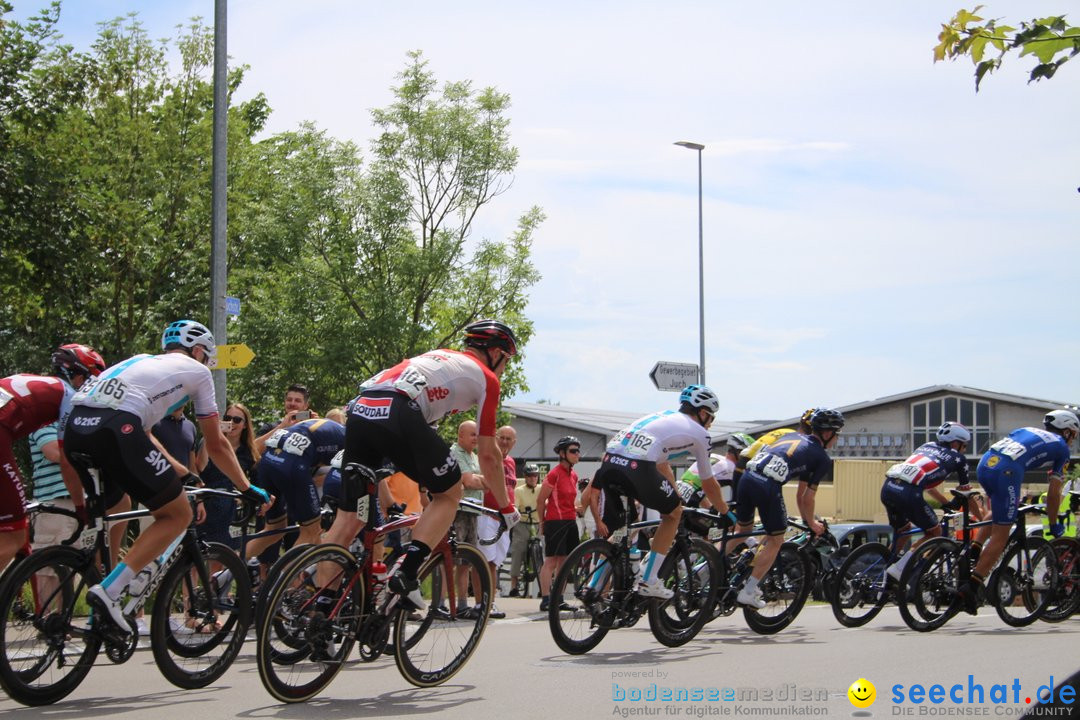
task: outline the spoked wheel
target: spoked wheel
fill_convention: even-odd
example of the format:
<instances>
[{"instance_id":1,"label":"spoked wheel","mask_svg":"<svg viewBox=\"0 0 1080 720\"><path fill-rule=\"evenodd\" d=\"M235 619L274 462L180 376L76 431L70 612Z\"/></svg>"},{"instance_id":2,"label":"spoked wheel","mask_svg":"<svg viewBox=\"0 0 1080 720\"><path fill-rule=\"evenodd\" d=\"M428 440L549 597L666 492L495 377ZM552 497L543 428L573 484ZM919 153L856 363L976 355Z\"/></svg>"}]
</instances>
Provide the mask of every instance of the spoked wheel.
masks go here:
<instances>
[{"instance_id":1,"label":"spoked wheel","mask_svg":"<svg viewBox=\"0 0 1080 720\"><path fill-rule=\"evenodd\" d=\"M541 596L541 591L539 579L540 572L544 562L542 543L538 539L529 543L527 550L528 555L529 575L528 579L524 581L525 588L527 592L530 583L535 582L537 586L537 597Z\"/></svg>"},{"instance_id":2,"label":"spoked wheel","mask_svg":"<svg viewBox=\"0 0 1080 720\"><path fill-rule=\"evenodd\" d=\"M651 603L648 611L650 627L658 641L669 647L676 647L684 644L696 636L707 621L711 619L718 589L717 579L720 574L720 560L718 552L711 544L699 538L693 538L688 547L673 546L658 574L665 585L676 593L669 601Z\"/></svg>"},{"instance_id":3,"label":"spoked wheel","mask_svg":"<svg viewBox=\"0 0 1080 720\"><path fill-rule=\"evenodd\" d=\"M614 596L619 592L626 592L615 546L605 540L594 539L578 545L566 558L550 589L549 624L553 639L560 649L570 654L584 654L596 646L608 632L615 618ZM570 606L570 610L560 609L564 603Z\"/></svg>"},{"instance_id":4,"label":"spoked wheel","mask_svg":"<svg viewBox=\"0 0 1080 720\"><path fill-rule=\"evenodd\" d=\"M811 569L809 563L795 544L784 542L771 568L759 584L766 605L762 608L744 607L744 616L750 628L760 634L773 634L787 627L795 618L801 610L812 588Z\"/></svg>"},{"instance_id":5,"label":"spoked wheel","mask_svg":"<svg viewBox=\"0 0 1080 720\"><path fill-rule=\"evenodd\" d=\"M889 549L879 543L868 543L859 547L845 558L836 575L835 583L829 595L834 616L845 627L860 627L878 615L884 606L889 596L887 585L889 578L886 572L890 557Z\"/></svg>"},{"instance_id":6,"label":"spoked wheel","mask_svg":"<svg viewBox=\"0 0 1080 720\"><path fill-rule=\"evenodd\" d=\"M91 628L91 622L85 602L78 602L87 588L100 581L96 570L83 554L71 548L55 547L35 553L8 569L0 586L0 684L10 697L23 705L37 706L55 703L73 691L89 672L99 651L101 639Z\"/></svg>"},{"instance_id":7,"label":"spoked wheel","mask_svg":"<svg viewBox=\"0 0 1080 720\"><path fill-rule=\"evenodd\" d=\"M1058 587L1054 597L1043 612L1041 619L1047 622L1061 622L1075 613L1080 602L1080 542L1073 538L1062 537L1051 542L1051 546L1057 558L1058 564Z\"/></svg>"},{"instance_id":8,"label":"spoked wheel","mask_svg":"<svg viewBox=\"0 0 1080 720\"><path fill-rule=\"evenodd\" d=\"M397 611L393 639L397 665L404 678L420 688L438 685L453 677L465 664L476 648L484 632L493 602L493 581L487 561L479 550L469 544L457 544L451 559L436 551L421 567L418 576L421 592L427 607L423 613L401 609ZM455 580L464 573L468 596L465 604L471 608L471 612L461 613L456 608L461 605Z\"/></svg>"},{"instance_id":9,"label":"spoked wheel","mask_svg":"<svg viewBox=\"0 0 1080 720\"><path fill-rule=\"evenodd\" d=\"M265 615L265 605L270 594L274 589L283 572L287 570L298 557L310 549L313 545L307 544L299 544L290 548L276 560L267 571L266 577L259 585L257 591L253 589L255 596L253 620L257 634L262 629L259 620Z\"/></svg>"},{"instance_id":10,"label":"spoked wheel","mask_svg":"<svg viewBox=\"0 0 1080 720\"><path fill-rule=\"evenodd\" d=\"M1001 562L990 579L987 595L993 599L996 611L1003 621L1012 626L1020 627L1028 625L1036 621L1054 598L1057 590L1058 580L1057 558L1049 543L1041 537L1029 537L1025 539L1026 548L1017 543L1012 545L1006 552Z\"/></svg>"},{"instance_id":11,"label":"spoked wheel","mask_svg":"<svg viewBox=\"0 0 1080 720\"><path fill-rule=\"evenodd\" d=\"M266 612L261 621L262 628L257 636L256 657L261 680L271 695L284 702L303 702L323 690L342 668L354 645L364 606L364 584L356 558L345 548L335 545L324 545L309 548L284 570L266 602ZM318 602L321 597L331 602Z\"/></svg>"},{"instance_id":12,"label":"spoked wheel","mask_svg":"<svg viewBox=\"0 0 1080 720\"><path fill-rule=\"evenodd\" d=\"M960 610L961 601L958 591L958 579L961 548L949 538L938 537L928 540L913 551L913 555L906 565L896 594L899 611L906 624L912 629L921 632L932 631L942 626Z\"/></svg>"},{"instance_id":13,"label":"spoked wheel","mask_svg":"<svg viewBox=\"0 0 1080 720\"><path fill-rule=\"evenodd\" d=\"M156 662L165 678L179 687L187 689L203 687L217 679L226 671L238 654L245 640L251 621L252 604L250 584L245 565L229 547L214 542L206 546L206 562L209 567L222 567L223 571L213 573L208 587L200 578L194 560L185 556L169 570L157 592L151 622L151 645Z\"/></svg>"}]
</instances>

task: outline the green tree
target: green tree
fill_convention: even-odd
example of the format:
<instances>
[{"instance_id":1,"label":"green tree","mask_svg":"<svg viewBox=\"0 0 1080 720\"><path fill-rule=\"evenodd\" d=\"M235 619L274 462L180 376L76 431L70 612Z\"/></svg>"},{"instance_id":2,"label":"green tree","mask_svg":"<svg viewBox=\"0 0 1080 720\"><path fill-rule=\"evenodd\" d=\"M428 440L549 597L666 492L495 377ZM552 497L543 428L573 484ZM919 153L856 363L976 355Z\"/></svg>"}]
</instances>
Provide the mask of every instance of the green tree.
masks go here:
<instances>
[{"instance_id":1,"label":"green tree","mask_svg":"<svg viewBox=\"0 0 1080 720\"><path fill-rule=\"evenodd\" d=\"M1001 23L996 19L986 20L977 14L984 6L978 5L971 11L961 9L949 22L942 25L942 30L938 37L939 43L934 49L934 62L966 56L975 64L975 83L977 92L984 77L998 69L1007 54L1015 51L1020 56L1033 55L1038 62L1030 71L1029 82L1052 78L1060 67L1080 52L1080 28L1066 23L1064 15L1047 17L1020 23L1019 29Z\"/></svg>"}]
</instances>

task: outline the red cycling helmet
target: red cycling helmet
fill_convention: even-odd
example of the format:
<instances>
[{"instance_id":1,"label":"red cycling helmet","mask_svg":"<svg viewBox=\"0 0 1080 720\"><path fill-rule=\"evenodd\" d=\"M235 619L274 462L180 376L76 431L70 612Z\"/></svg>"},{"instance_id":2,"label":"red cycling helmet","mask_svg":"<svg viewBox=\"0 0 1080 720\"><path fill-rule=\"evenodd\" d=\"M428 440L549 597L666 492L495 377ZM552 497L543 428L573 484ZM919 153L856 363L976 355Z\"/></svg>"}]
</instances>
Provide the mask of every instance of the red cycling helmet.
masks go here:
<instances>
[{"instance_id":1,"label":"red cycling helmet","mask_svg":"<svg viewBox=\"0 0 1080 720\"><path fill-rule=\"evenodd\" d=\"M94 349L85 345L72 343L60 346L52 355L52 363L54 375L62 376L70 382L73 375L80 374L89 377L90 375L97 376L105 369L106 365L101 355Z\"/></svg>"}]
</instances>

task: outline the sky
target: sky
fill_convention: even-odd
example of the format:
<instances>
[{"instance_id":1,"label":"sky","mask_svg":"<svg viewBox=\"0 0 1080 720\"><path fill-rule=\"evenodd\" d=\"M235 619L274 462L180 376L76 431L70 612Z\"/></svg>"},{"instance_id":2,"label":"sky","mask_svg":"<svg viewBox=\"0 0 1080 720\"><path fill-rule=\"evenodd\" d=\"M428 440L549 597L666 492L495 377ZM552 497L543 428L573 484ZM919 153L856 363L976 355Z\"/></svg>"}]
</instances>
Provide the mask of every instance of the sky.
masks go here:
<instances>
[{"instance_id":1,"label":"sky","mask_svg":"<svg viewBox=\"0 0 1080 720\"><path fill-rule=\"evenodd\" d=\"M369 110L387 105L408 51L421 49L440 81L467 80L511 95L510 131L521 156L510 189L480 212L476 237L507 239L522 214L537 204L548 217L534 236L533 259L543 279L531 289L527 314L536 326L522 357L530 390L512 399L643 413L675 405L676 395L655 390L648 374L657 361L697 363L699 355L698 156L675 141L701 142L706 381L722 396L721 419L744 420L792 417L808 406L840 406L937 384L956 384L1062 402L1080 402L1076 379L1080 196L1080 66L1065 65L1054 80L1027 85L1032 60L1011 55L976 95L971 60L932 63L936 34L962 3L915 0L903 3L686 1L408 2L234 0L228 3L229 63L250 65L240 97L265 93L273 110L267 132L287 131L306 121L366 148L374 136ZM167 37L194 15L213 22L213 1L67 0L59 24L66 41L85 49L102 21L136 11L152 37ZM983 16L1019 20L1079 10L1076 0L987 1ZM15 0L17 18L45 5Z\"/></svg>"}]
</instances>

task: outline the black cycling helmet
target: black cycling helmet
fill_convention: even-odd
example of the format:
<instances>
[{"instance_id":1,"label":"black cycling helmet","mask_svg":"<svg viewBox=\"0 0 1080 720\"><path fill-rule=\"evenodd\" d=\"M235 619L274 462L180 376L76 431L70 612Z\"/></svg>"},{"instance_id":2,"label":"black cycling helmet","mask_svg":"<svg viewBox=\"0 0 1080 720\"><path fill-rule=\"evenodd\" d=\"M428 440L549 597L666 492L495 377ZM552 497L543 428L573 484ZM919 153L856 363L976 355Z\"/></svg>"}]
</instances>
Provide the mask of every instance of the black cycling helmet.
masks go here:
<instances>
[{"instance_id":1,"label":"black cycling helmet","mask_svg":"<svg viewBox=\"0 0 1080 720\"><path fill-rule=\"evenodd\" d=\"M466 326L464 330L464 344L469 347L484 349L493 347L501 349L511 356L516 355L517 351L516 346L517 342L513 332L508 326L498 321L489 319L483 319Z\"/></svg>"},{"instance_id":2,"label":"black cycling helmet","mask_svg":"<svg viewBox=\"0 0 1080 720\"><path fill-rule=\"evenodd\" d=\"M801 416L800 420L800 424L810 426L810 421L813 415L817 412L819 408L807 408Z\"/></svg>"},{"instance_id":3,"label":"black cycling helmet","mask_svg":"<svg viewBox=\"0 0 1080 720\"><path fill-rule=\"evenodd\" d=\"M822 408L816 410L810 418L810 426L814 431L827 430L832 430L836 431L842 429L845 423L844 417L840 411L826 408Z\"/></svg>"},{"instance_id":4,"label":"black cycling helmet","mask_svg":"<svg viewBox=\"0 0 1080 720\"><path fill-rule=\"evenodd\" d=\"M580 440L574 436L564 436L558 440L553 449L555 453L559 453L575 445L580 448L581 444Z\"/></svg>"}]
</instances>

